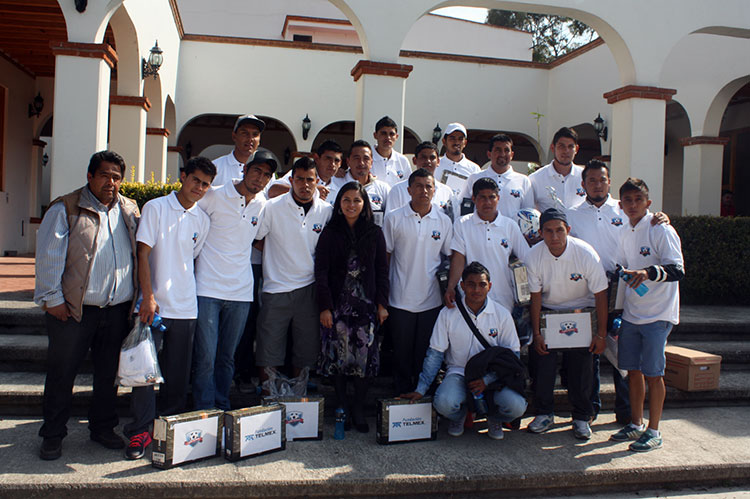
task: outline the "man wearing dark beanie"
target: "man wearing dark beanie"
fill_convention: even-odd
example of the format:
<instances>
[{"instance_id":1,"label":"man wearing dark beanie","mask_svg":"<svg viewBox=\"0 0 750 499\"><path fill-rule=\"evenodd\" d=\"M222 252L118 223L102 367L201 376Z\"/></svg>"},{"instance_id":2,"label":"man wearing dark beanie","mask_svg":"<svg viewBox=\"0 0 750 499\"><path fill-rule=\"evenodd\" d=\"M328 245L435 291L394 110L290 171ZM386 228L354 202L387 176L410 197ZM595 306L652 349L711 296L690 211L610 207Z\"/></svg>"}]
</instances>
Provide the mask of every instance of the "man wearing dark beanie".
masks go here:
<instances>
[{"instance_id":1,"label":"man wearing dark beanie","mask_svg":"<svg viewBox=\"0 0 750 499\"><path fill-rule=\"evenodd\" d=\"M535 419L527 426L531 433L543 433L550 429L554 421L554 389L557 361L557 350L547 350L540 326L542 309L559 310L578 309L596 306L597 320L597 331L591 331L594 336L589 348L574 348L563 350L563 363L568 373L568 395L572 406L573 430L576 438L587 440L591 438L589 419L594 415L590 398L592 379L592 353L601 353L605 348L607 313L607 293L608 282L598 254L588 243L568 235L570 230L565 213L555 208L549 208L541 215L540 226L544 244L538 244L529 251L526 263L528 271L531 296L531 319L534 336L530 354L534 368L535 389L534 402L537 412Z\"/></svg>"}]
</instances>

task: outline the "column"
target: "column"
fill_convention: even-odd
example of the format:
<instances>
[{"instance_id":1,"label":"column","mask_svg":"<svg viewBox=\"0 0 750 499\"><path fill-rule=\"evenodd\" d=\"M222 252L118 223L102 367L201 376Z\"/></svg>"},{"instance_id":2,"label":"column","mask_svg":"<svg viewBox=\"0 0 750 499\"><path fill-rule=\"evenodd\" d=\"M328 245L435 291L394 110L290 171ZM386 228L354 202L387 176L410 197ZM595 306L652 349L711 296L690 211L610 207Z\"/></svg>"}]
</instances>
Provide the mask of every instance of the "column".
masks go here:
<instances>
[{"instance_id":1,"label":"column","mask_svg":"<svg viewBox=\"0 0 750 499\"><path fill-rule=\"evenodd\" d=\"M171 183L176 182L180 180L180 171L182 160L183 147L179 146L167 146L167 176Z\"/></svg>"},{"instance_id":2,"label":"column","mask_svg":"<svg viewBox=\"0 0 750 499\"><path fill-rule=\"evenodd\" d=\"M664 166L664 141L666 114L666 104L676 92L674 89L629 85L603 94L608 103L613 105L611 133L612 134L611 167L612 190L616 194L622 184L629 176L643 179L649 187L652 212L662 209Z\"/></svg>"},{"instance_id":3,"label":"column","mask_svg":"<svg viewBox=\"0 0 750 499\"><path fill-rule=\"evenodd\" d=\"M729 143L729 137L720 137L697 136L680 139L681 144L684 148L683 169L682 215L720 215L721 202L723 154L725 145Z\"/></svg>"},{"instance_id":4,"label":"column","mask_svg":"<svg viewBox=\"0 0 750 499\"><path fill-rule=\"evenodd\" d=\"M167 160L167 142L170 131L165 128L149 128L146 128L146 159L145 176L144 181L147 182L152 179L156 182L166 182Z\"/></svg>"},{"instance_id":5,"label":"column","mask_svg":"<svg viewBox=\"0 0 750 499\"><path fill-rule=\"evenodd\" d=\"M399 138L394 147L397 151L402 151L402 144L404 121L405 82L414 66L364 60L360 60L350 72L356 84L355 140L363 138L372 144L375 124L383 116L389 116L399 125Z\"/></svg>"},{"instance_id":6,"label":"column","mask_svg":"<svg viewBox=\"0 0 750 499\"><path fill-rule=\"evenodd\" d=\"M52 44L52 52L56 57L55 64L54 101L53 148L52 152L51 195L54 198L78 188L86 183L86 170L91 154L107 148L108 117L110 81L110 72L117 60L116 52L107 44L63 42L56 42Z\"/></svg>"},{"instance_id":7,"label":"column","mask_svg":"<svg viewBox=\"0 0 750 499\"><path fill-rule=\"evenodd\" d=\"M151 106L150 101L145 97L112 95L110 99L110 119L109 148L121 155L124 159L128 168L125 174L125 180L142 182L144 179L146 115Z\"/></svg>"}]
</instances>

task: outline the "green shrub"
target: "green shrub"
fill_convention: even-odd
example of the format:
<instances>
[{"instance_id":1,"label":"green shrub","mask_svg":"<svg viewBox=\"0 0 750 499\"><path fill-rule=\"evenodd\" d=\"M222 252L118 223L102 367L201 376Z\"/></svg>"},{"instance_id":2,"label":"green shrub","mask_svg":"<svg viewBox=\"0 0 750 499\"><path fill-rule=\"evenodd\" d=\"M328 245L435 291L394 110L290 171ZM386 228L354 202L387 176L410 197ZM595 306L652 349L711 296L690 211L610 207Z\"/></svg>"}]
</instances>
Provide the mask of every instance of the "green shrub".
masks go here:
<instances>
[{"instance_id":1,"label":"green shrub","mask_svg":"<svg viewBox=\"0 0 750 499\"><path fill-rule=\"evenodd\" d=\"M152 199L166 195L173 191L179 190L181 186L181 182L169 183L162 183L151 180L145 183L133 182L121 182L120 191L122 195L135 200L141 210L146 202Z\"/></svg>"},{"instance_id":2,"label":"green shrub","mask_svg":"<svg viewBox=\"0 0 750 499\"><path fill-rule=\"evenodd\" d=\"M672 223L681 238L686 275L680 284L681 298L682 303L693 305L708 304L725 305L750 305L750 270L746 256L750 245L750 218L744 217L733 218L705 216L673 216Z\"/></svg>"}]
</instances>

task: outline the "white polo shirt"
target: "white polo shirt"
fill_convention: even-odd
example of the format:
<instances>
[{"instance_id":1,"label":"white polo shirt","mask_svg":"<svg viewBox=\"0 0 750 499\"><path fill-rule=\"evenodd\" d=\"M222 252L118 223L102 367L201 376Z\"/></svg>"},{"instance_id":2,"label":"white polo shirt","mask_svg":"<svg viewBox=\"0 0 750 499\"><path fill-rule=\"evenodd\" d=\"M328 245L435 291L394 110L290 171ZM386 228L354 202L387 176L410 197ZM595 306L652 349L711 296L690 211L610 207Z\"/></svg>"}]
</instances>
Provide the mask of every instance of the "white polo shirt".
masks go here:
<instances>
[{"instance_id":1,"label":"white polo shirt","mask_svg":"<svg viewBox=\"0 0 750 499\"><path fill-rule=\"evenodd\" d=\"M454 374L464 375L464 371L466 364L471 357L485 349L474 335L457 307L449 308L442 308L436 321L430 341L430 348L440 352L445 352L445 361L447 368L447 375ZM512 317L505 308L488 298L484 308L476 317L469 307L465 308L479 331L491 346L501 346L509 349L516 353L520 352L520 344Z\"/></svg>"},{"instance_id":2,"label":"white polo shirt","mask_svg":"<svg viewBox=\"0 0 750 499\"><path fill-rule=\"evenodd\" d=\"M138 228L136 239L152 248L149 257L151 273L151 284L160 315L169 319L197 319L197 304L196 281L194 271L194 259L198 257L209 233L210 220L207 214L196 204L187 210L180 204L175 191L165 196L148 201L143 208Z\"/></svg>"},{"instance_id":3,"label":"white polo shirt","mask_svg":"<svg viewBox=\"0 0 750 499\"><path fill-rule=\"evenodd\" d=\"M593 295L608 288L608 281L596 251L588 243L568 235L566 248L560 257L553 256L544 242L537 243L529 252L526 263L528 272L530 292L542 292L542 306L554 310L592 307L596 304Z\"/></svg>"},{"instance_id":4,"label":"white polo shirt","mask_svg":"<svg viewBox=\"0 0 750 499\"><path fill-rule=\"evenodd\" d=\"M408 204L386 215L383 229L387 252L391 254L390 263L390 287L389 304L393 307L415 313L421 312L439 307L442 301L438 282L435 275L441 263L441 255L449 255L453 229L449 218L433 205L429 213L422 218Z\"/></svg>"},{"instance_id":5,"label":"white polo shirt","mask_svg":"<svg viewBox=\"0 0 750 499\"><path fill-rule=\"evenodd\" d=\"M249 302L253 300L253 275L251 265L251 256L252 244L261 222L266 198L260 192L247 204L244 196L239 193L232 182L209 190L199 202L199 206L207 213L211 220L211 224L207 240L196 264L197 295L201 296L225 300Z\"/></svg>"},{"instance_id":6,"label":"white polo shirt","mask_svg":"<svg viewBox=\"0 0 750 499\"><path fill-rule=\"evenodd\" d=\"M243 178L244 174L244 163L239 162L234 155L234 150L228 154L215 159L212 163L216 166L217 172L212 182L212 186L217 187L230 183L234 180Z\"/></svg>"},{"instance_id":7,"label":"white polo shirt","mask_svg":"<svg viewBox=\"0 0 750 499\"><path fill-rule=\"evenodd\" d=\"M326 199L324 200L333 206L340 187L346 183L345 179L333 176L327 184L318 176L318 185L326 186L329 190L329 193ZM271 185L282 184L291 188L291 178L292 170L289 170L280 178L269 183L267 190Z\"/></svg>"},{"instance_id":8,"label":"white polo shirt","mask_svg":"<svg viewBox=\"0 0 750 499\"><path fill-rule=\"evenodd\" d=\"M483 221L477 214L473 213L462 217L454 224L454 235L451 249L462 254L466 257L466 264L476 261L485 266L489 271L492 284L489 296L508 311L512 311L515 301L512 272L508 265L511 254L515 255L524 262L530 249L517 224L507 217L498 214L492 222Z\"/></svg>"},{"instance_id":9,"label":"white polo shirt","mask_svg":"<svg viewBox=\"0 0 750 499\"><path fill-rule=\"evenodd\" d=\"M370 182L363 186L368 194L375 222L378 226L382 227L388 198L391 187L386 183L380 180L371 177ZM350 172L348 172L344 178L344 184L356 180L352 177Z\"/></svg>"},{"instance_id":10,"label":"white polo shirt","mask_svg":"<svg viewBox=\"0 0 750 499\"><path fill-rule=\"evenodd\" d=\"M257 240L265 238L263 253L263 293L286 293L308 286L314 282L314 255L319 236L331 217L333 209L331 205L315 196L307 214L293 199L292 191L267 201L264 217L256 236Z\"/></svg>"},{"instance_id":11,"label":"white polo shirt","mask_svg":"<svg viewBox=\"0 0 750 499\"><path fill-rule=\"evenodd\" d=\"M511 166L504 173L499 174L490 167L477 173L471 175L468 179L459 199L472 198L472 189L475 182L481 178L492 178L498 184L499 190L499 196L498 209L501 214L507 217L515 219L517 212L523 208L535 208L534 195L532 186L528 176L515 172Z\"/></svg>"},{"instance_id":12,"label":"white polo shirt","mask_svg":"<svg viewBox=\"0 0 750 499\"><path fill-rule=\"evenodd\" d=\"M605 271L615 271L619 250L619 241L624 225L628 220L619 206L619 202L609 196L603 205L598 208L587 200L580 204L568 210L566 214L571 230L570 234L589 243L598 253Z\"/></svg>"},{"instance_id":13,"label":"white polo shirt","mask_svg":"<svg viewBox=\"0 0 750 499\"><path fill-rule=\"evenodd\" d=\"M396 210L406 205L411 201L411 197L408 191L408 178L394 185L389 192L388 197L388 204L386 210L386 215L391 212ZM435 188L432 203L441 209L448 216L446 208L450 201L452 210L455 211L456 204L453 198L453 191L443 183L439 182L435 182ZM452 213L449 217L452 218Z\"/></svg>"},{"instance_id":14,"label":"white polo shirt","mask_svg":"<svg viewBox=\"0 0 750 499\"><path fill-rule=\"evenodd\" d=\"M468 178L471 174L477 173L481 170L480 166L468 159L464 153L458 162L454 162L445 155L441 157L439 165L436 169L434 175L437 181L442 182L443 172L446 170L462 175ZM458 196L461 192L461 188L457 190L454 190L454 194Z\"/></svg>"},{"instance_id":15,"label":"white polo shirt","mask_svg":"<svg viewBox=\"0 0 750 499\"><path fill-rule=\"evenodd\" d=\"M571 164L571 172L566 176L560 175L554 168L553 164L551 163L534 172L529 177L533 186L534 198L538 209L542 214L547 208L557 207L550 195L548 187L553 187L557 196L563 203L566 209L572 208L583 201L586 195L582 185L582 167L575 164Z\"/></svg>"},{"instance_id":16,"label":"white polo shirt","mask_svg":"<svg viewBox=\"0 0 750 499\"><path fill-rule=\"evenodd\" d=\"M644 269L653 265L684 264L681 249L681 240L672 225L652 225L653 214L649 212L633 227L628 221L622 233L620 262L626 269L637 270ZM643 281L650 290L642 297L629 287L626 288L623 319L635 324L646 324L661 320L679 324L679 282L658 282L647 280Z\"/></svg>"},{"instance_id":17,"label":"white polo shirt","mask_svg":"<svg viewBox=\"0 0 750 499\"><path fill-rule=\"evenodd\" d=\"M379 180L384 182L392 186L403 180L408 178L412 170L408 160L405 156L393 149L390 158L385 158L378 153L377 149L373 148L372 153L373 157L373 161L371 169L372 174Z\"/></svg>"}]
</instances>

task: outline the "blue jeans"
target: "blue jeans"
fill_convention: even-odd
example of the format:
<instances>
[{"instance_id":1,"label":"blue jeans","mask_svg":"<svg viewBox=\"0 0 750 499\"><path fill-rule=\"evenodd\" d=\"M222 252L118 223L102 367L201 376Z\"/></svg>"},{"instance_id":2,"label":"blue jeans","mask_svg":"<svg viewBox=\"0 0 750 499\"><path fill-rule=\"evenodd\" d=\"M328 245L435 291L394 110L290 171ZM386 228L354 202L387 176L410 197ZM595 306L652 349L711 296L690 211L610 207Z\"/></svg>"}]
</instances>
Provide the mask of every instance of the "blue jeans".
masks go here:
<instances>
[{"instance_id":1,"label":"blue jeans","mask_svg":"<svg viewBox=\"0 0 750 499\"><path fill-rule=\"evenodd\" d=\"M229 392L234 374L234 354L244 329L251 303L198 296L198 317L194 343L193 364L193 390L194 406L196 410L215 408L230 410Z\"/></svg>"},{"instance_id":2,"label":"blue jeans","mask_svg":"<svg viewBox=\"0 0 750 499\"><path fill-rule=\"evenodd\" d=\"M433 404L437 412L444 417L455 422L462 420L466 416L467 406L467 397L470 396L464 376L454 373L445 377L435 393ZM505 386L502 390L493 392L494 411L491 409L490 418L496 418L503 422L509 422L523 415L527 406L524 396Z\"/></svg>"}]
</instances>

